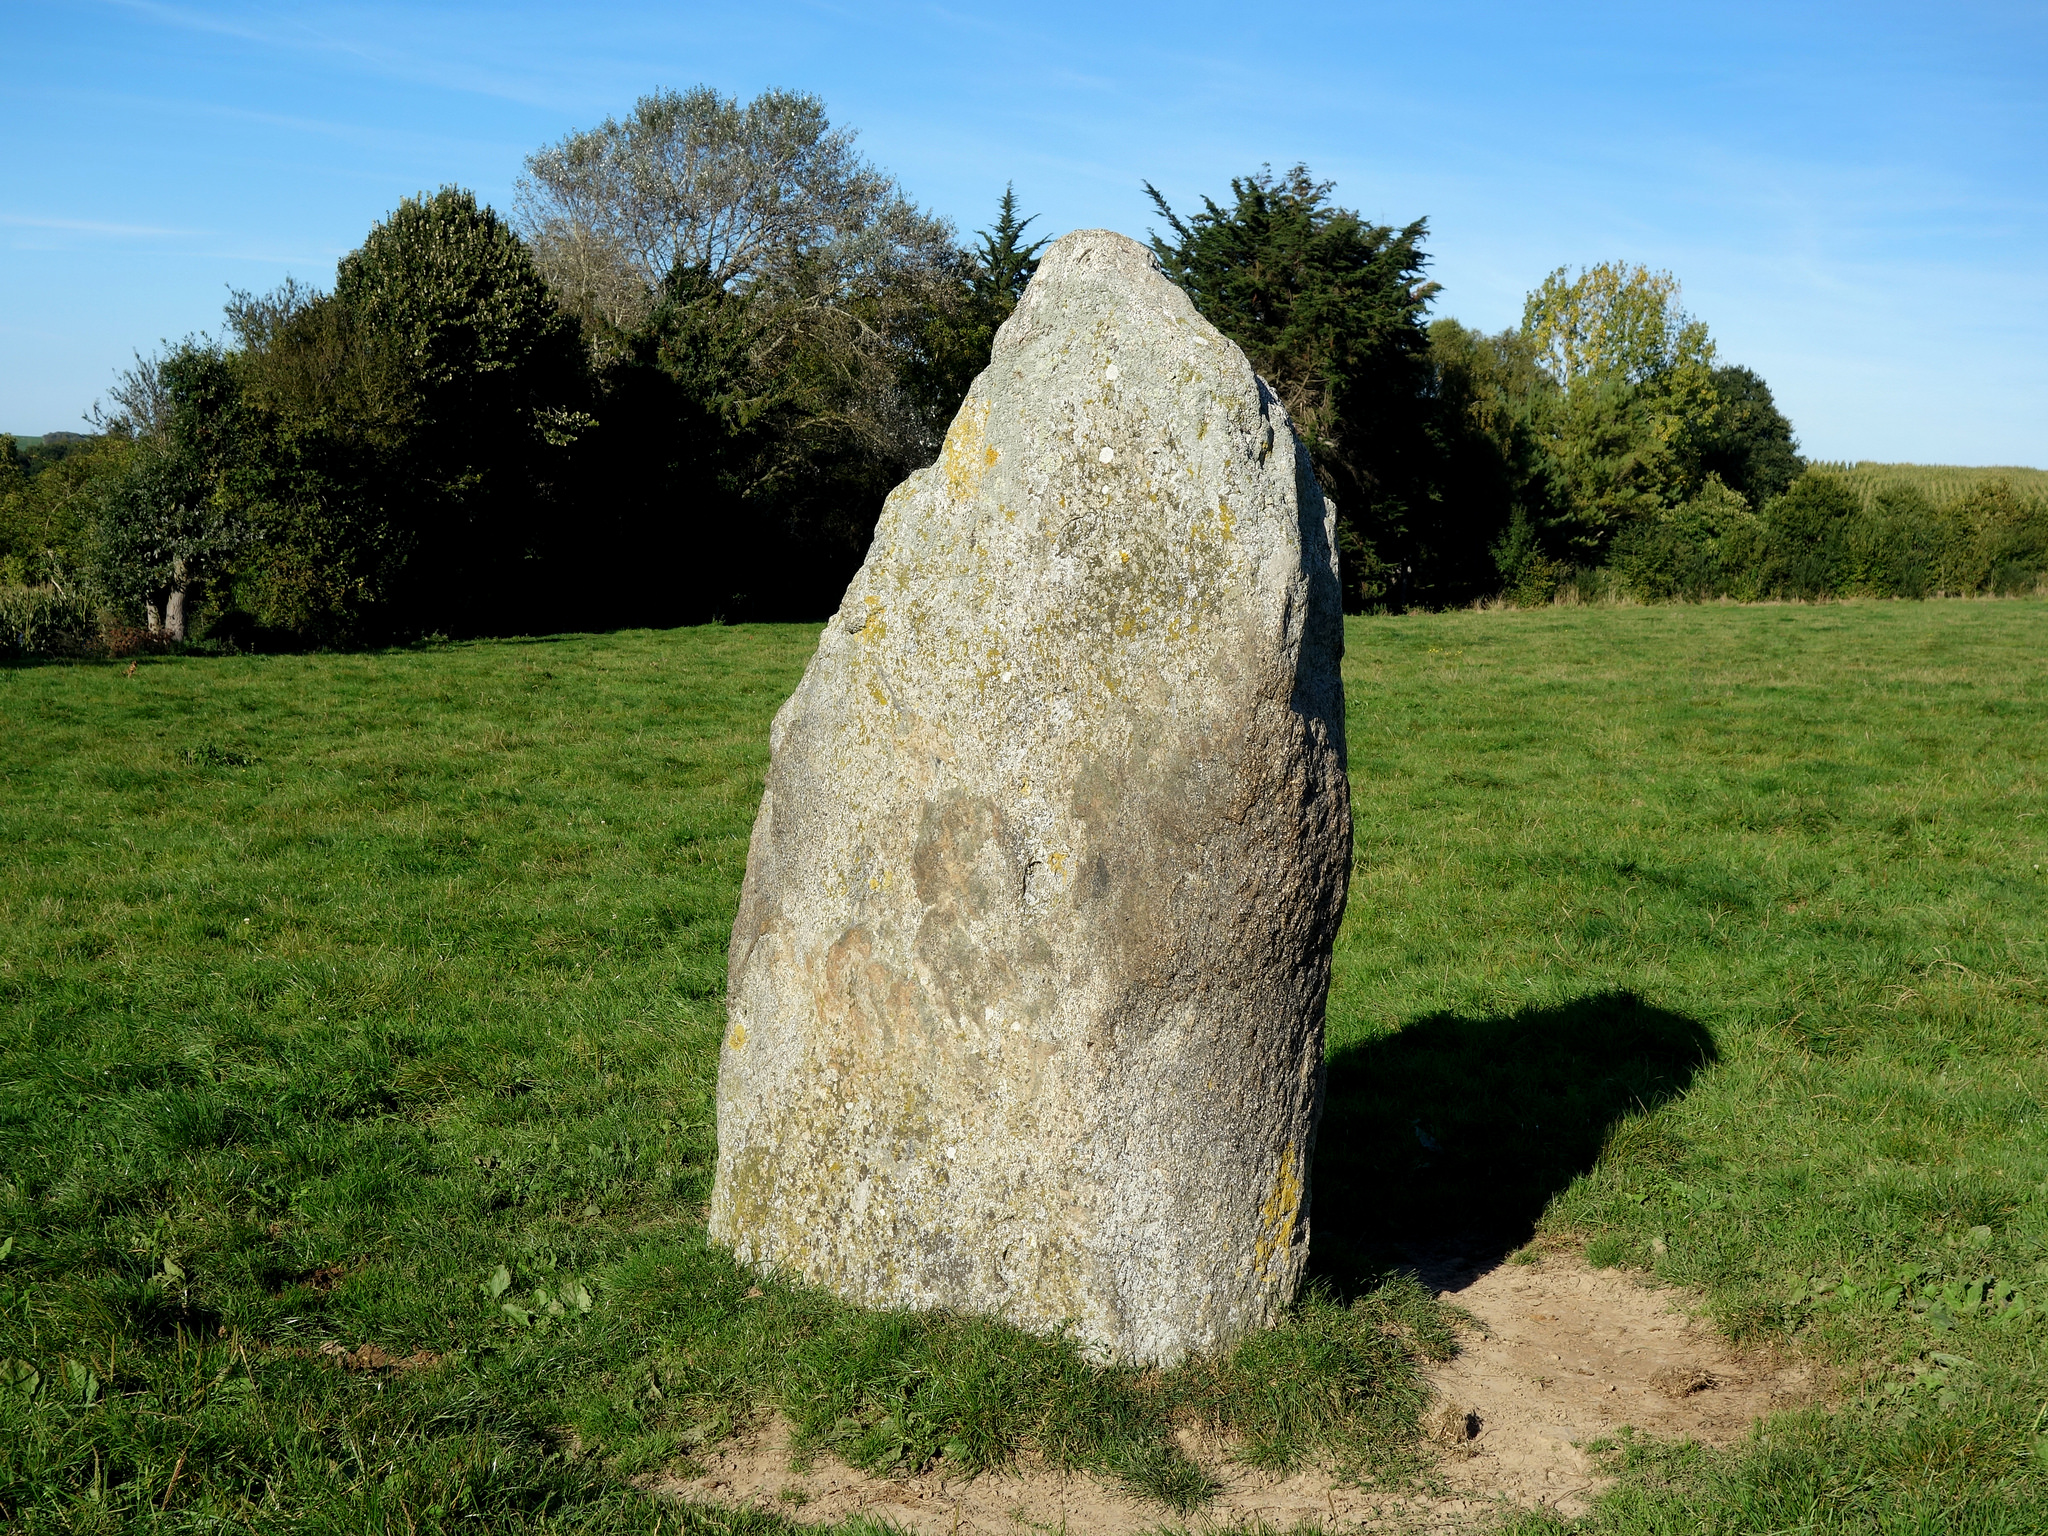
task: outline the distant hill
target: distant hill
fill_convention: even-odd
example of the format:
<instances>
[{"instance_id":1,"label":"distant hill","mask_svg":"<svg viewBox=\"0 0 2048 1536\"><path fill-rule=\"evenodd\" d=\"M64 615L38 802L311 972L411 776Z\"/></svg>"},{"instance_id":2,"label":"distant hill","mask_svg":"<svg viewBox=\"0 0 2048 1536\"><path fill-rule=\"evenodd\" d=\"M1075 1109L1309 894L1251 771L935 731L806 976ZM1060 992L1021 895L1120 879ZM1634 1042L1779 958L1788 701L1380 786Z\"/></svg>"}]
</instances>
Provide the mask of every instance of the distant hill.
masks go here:
<instances>
[{"instance_id":1,"label":"distant hill","mask_svg":"<svg viewBox=\"0 0 2048 1536\"><path fill-rule=\"evenodd\" d=\"M95 435L70 432L51 432L38 435L28 434L0 434L0 438L11 437L29 475L33 477L43 469L74 455L91 451L102 440Z\"/></svg>"},{"instance_id":2,"label":"distant hill","mask_svg":"<svg viewBox=\"0 0 2048 1536\"><path fill-rule=\"evenodd\" d=\"M2009 481L2020 496L2029 500L2048 500L2048 470L2015 466L1955 466L1902 463L1815 461L1814 467L1831 470L1844 475L1869 506L1877 494L1888 487L1912 487L1937 505L1962 497L1982 485L2002 479Z\"/></svg>"},{"instance_id":3,"label":"distant hill","mask_svg":"<svg viewBox=\"0 0 2048 1536\"><path fill-rule=\"evenodd\" d=\"M41 445L58 445L84 443L93 440L94 435L67 431L55 431L38 435L30 434L10 434L18 446L24 450Z\"/></svg>"}]
</instances>

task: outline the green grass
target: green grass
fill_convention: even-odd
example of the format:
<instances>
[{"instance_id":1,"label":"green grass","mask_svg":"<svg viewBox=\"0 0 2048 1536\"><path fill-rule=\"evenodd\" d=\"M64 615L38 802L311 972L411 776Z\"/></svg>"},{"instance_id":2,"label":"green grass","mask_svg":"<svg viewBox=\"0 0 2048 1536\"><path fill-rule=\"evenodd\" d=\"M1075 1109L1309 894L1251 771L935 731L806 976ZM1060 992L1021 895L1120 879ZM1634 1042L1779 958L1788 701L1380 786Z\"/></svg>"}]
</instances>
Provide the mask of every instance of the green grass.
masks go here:
<instances>
[{"instance_id":1,"label":"green grass","mask_svg":"<svg viewBox=\"0 0 2048 1536\"><path fill-rule=\"evenodd\" d=\"M811 628L713 629L341 656L196 658L0 669L0 1245L0 1520L26 1528L651 1529L658 1514L628 1486L776 1405L810 1446L879 1470L997 1464L1025 1448L1192 1509L1205 1485L1166 1433L1191 1418L1229 1430L1261 1465L1318 1457L1367 1477L1413 1466L1417 1360L1446 1348L1443 1314L1386 1267L1416 1243L1446 1236L1504 1254L1531 1236L1698 1287L1733 1337L1805 1352L1835 1381L1833 1397L1734 1452L1617 1444L1621 1483L1586 1524L1594 1530L2039 1531L2048 1520L2048 1004L2047 605L2019 602L1553 610L1353 621L1347 670L1359 852L1331 1007L1331 1085L1314 1191L1316 1297L1233 1357L1164 1375L1090 1369L1068 1347L971 1320L873 1315L738 1273L701 1239L725 944L773 711L803 665ZM321 1347L368 1344L419 1367L352 1372ZM702 1529L782 1530L771 1517L700 1516Z\"/></svg>"},{"instance_id":2,"label":"green grass","mask_svg":"<svg viewBox=\"0 0 2048 1536\"><path fill-rule=\"evenodd\" d=\"M1331 1113L1376 1129L1321 1155L1316 1239L1341 1254L1331 1204L1360 1237L1446 1209L1477 1209L1510 1235L1520 1217L1589 1242L1591 1255L1705 1289L1714 1317L1737 1340L1798 1348L1838 1375L1837 1413L1786 1418L1743 1455L1672 1462L1633 1451L1636 1476L1593 1525L1600 1530L2048 1529L2048 1117L2048 781L2048 607L2019 603L1556 611L1385 620L1353 633L1349 691L1359 852L1333 998ZM1443 1150L1422 1154L1404 1108Z\"/></svg>"},{"instance_id":3,"label":"green grass","mask_svg":"<svg viewBox=\"0 0 2048 1536\"><path fill-rule=\"evenodd\" d=\"M1169 1433L1191 1419L1237 1432L1253 1461L1285 1467L1316 1453L1369 1476L1413 1465L1421 1357L1449 1353L1447 1318L1412 1282L1314 1302L1233 1357L1163 1376L1089 1369L1072 1347L972 1320L874 1315L738 1273L702 1236L727 939L763 772L768 716L797 679L814 629L707 630L360 655L209 659L0 669L0 1243L0 1520L50 1530L228 1521L359 1528L535 1525L649 1528L657 1515L624 1479L683 1459L771 1405L794 1420L803 1444L881 1472L999 1464L1026 1447L1185 1509L1209 1486ZM367 1345L415 1368L351 1373L333 1353Z\"/></svg>"},{"instance_id":4,"label":"green grass","mask_svg":"<svg viewBox=\"0 0 2048 1536\"><path fill-rule=\"evenodd\" d=\"M1818 466L1838 471L1861 493L1867 506L1885 489L1915 489L1936 506L1958 500L1980 487L2003 479L2024 500L2048 500L2048 470L2016 466L1959 466L1879 463L1874 461L1826 462Z\"/></svg>"}]
</instances>

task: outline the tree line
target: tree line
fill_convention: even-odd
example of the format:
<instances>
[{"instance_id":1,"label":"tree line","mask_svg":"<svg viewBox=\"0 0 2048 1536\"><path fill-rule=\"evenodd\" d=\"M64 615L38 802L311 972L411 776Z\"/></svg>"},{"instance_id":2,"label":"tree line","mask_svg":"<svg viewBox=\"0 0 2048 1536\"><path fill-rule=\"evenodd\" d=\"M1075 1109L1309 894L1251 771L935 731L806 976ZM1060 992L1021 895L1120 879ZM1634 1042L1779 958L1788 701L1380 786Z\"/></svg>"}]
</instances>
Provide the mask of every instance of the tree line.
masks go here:
<instances>
[{"instance_id":1,"label":"tree line","mask_svg":"<svg viewBox=\"0 0 2048 1536\"><path fill-rule=\"evenodd\" d=\"M967 242L858 154L815 96L772 90L745 104L704 88L644 96L632 111L530 155L510 219L458 188L405 200L339 263L332 286L233 294L220 337L193 337L135 362L96 410L96 436L30 457L0 439L0 622L15 648L55 648L110 629L239 645L361 645L419 637L822 616L837 603L891 487L928 462L1044 248L1006 190L989 228ZM1426 221L1380 226L1335 203L1332 186L1299 167L1244 177L1185 217L1152 188L1160 264L1277 389L1337 506L1346 601L1355 609L1547 600L1569 587L1661 598L2014 590L2048 570L2048 513L2005 486L1948 506L1868 505L1826 471L1806 466L1763 378L1723 360L1669 274L1613 263L1545 278L1515 327L1490 335L1431 314Z\"/></svg>"}]
</instances>

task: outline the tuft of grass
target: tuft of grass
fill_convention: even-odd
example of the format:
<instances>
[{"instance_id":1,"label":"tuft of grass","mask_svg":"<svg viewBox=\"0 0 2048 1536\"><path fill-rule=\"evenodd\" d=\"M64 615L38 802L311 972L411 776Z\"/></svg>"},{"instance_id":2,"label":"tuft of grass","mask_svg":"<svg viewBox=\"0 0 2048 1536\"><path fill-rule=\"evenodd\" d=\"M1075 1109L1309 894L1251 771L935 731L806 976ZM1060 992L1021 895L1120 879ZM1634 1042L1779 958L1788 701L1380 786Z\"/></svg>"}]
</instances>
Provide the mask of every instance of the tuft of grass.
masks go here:
<instances>
[{"instance_id":1,"label":"tuft of grass","mask_svg":"<svg viewBox=\"0 0 2048 1536\"><path fill-rule=\"evenodd\" d=\"M1611 1269L1627 1266L1632 1256L1628 1242L1618 1233L1606 1232L1593 1237L1586 1243L1584 1252L1587 1263L1596 1269Z\"/></svg>"},{"instance_id":2,"label":"tuft of grass","mask_svg":"<svg viewBox=\"0 0 2048 1536\"><path fill-rule=\"evenodd\" d=\"M1415 1429L1427 1404L1428 1390L1407 1362L1447 1360L1455 1351L1455 1316L1410 1276L1398 1275L1346 1306L1323 1284L1310 1289L1285 1326L1252 1337L1221 1361L1192 1363L1171 1380L1167 1390L1179 1416L1238 1446L1236 1459L1254 1468L1285 1473L1315 1461L1348 1478L1399 1477L1420 1465Z\"/></svg>"},{"instance_id":3,"label":"tuft of grass","mask_svg":"<svg viewBox=\"0 0 2048 1536\"><path fill-rule=\"evenodd\" d=\"M241 750L208 743L198 747L185 749L182 755L185 762L205 766L229 768L243 768L253 766L257 760L251 755Z\"/></svg>"}]
</instances>

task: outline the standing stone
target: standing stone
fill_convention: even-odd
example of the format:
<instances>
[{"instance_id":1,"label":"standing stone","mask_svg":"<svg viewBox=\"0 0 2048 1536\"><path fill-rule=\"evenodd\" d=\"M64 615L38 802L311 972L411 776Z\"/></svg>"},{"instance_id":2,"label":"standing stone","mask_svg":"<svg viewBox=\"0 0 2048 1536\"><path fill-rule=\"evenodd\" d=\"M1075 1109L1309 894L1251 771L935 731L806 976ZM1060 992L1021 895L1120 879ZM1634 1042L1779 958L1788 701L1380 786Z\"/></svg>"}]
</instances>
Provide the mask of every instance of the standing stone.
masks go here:
<instances>
[{"instance_id":1,"label":"standing stone","mask_svg":"<svg viewBox=\"0 0 2048 1536\"><path fill-rule=\"evenodd\" d=\"M1221 1348L1274 1320L1296 1291L1308 1247L1307 1174L1320 1104L1325 1000L1350 857L1333 520L1280 403L1136 242L1099 229L1070 234L1051 248L949 430L939 460L891 493L865 562L771 732L772 758L733 932L710 1233L745 1262L821 1285L861 1304L985 1312L1038 1331L1067 1325L1095 1358L1158 1364Z\"/></svg>"}]
</instances>

